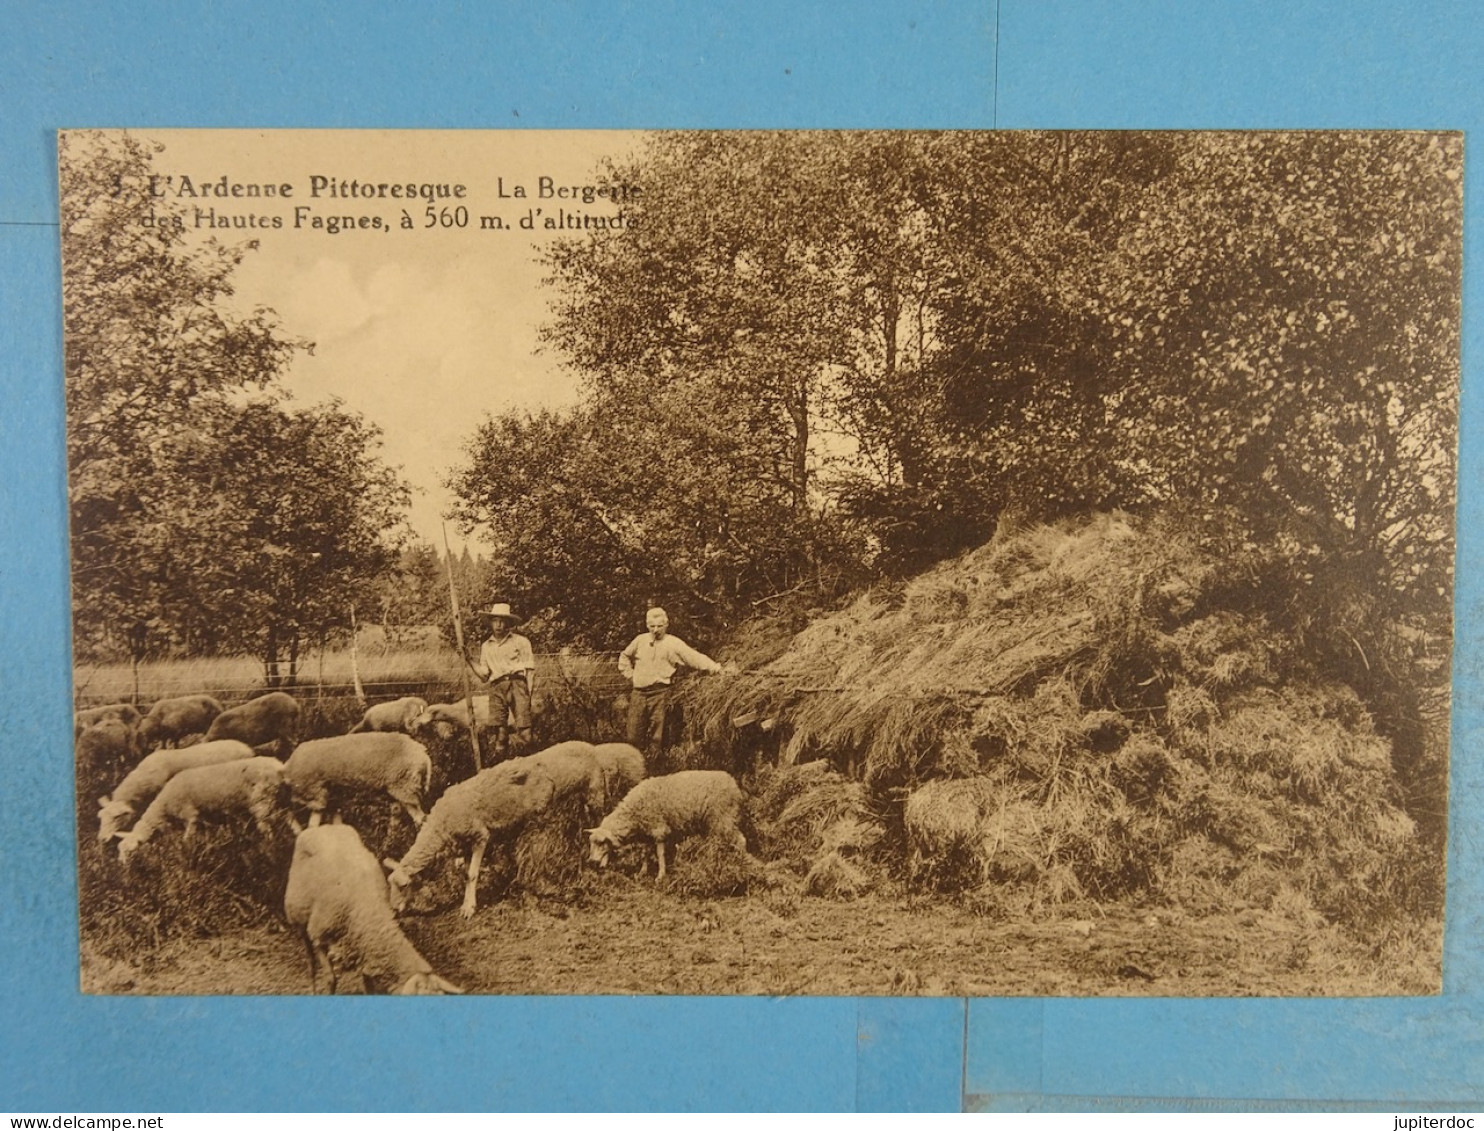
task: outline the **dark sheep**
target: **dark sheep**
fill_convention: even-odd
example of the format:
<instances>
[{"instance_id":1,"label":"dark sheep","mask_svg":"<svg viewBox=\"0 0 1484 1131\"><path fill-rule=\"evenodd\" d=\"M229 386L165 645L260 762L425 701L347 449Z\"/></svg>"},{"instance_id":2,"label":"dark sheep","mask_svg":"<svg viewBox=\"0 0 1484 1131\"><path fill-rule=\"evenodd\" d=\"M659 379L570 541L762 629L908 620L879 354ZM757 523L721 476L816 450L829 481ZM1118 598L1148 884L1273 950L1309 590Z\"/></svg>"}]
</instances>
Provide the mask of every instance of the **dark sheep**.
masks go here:
<instances>
[{"instance_id":1,"label":"dark sheep","mask_svg":"<svg viewBox=\"0 0 1484 1131\"><path fill-rule=\"evenodd\" d=\"M206 742L232 738L255 748L276 745L279 755L286 755L297 743L301 714L299 705L288 693L271 692L224 711L213 720L206 734Z\"/></svg>"},{"instance_id":2,"label":"dark sheep","mask_svg":"<svg viewBox=\"0 0 1484 1131\"><path fill-rule=\"evenodd\" d=\"M76 756L78 765L113 779L134 764L139 754L136 732L132 726L117 718L109 718L82 731L76 742Z\"/></svg>"},{"instance_id":3,"label":"dark sheep","mask_svg":"<svg viewBox=\"0 0 1484 1131\"><path fill-rule=\"evenodd\" d=\"M163 699L155 703L139 725L138 731L142 748L151 749L179 745L187 736L207 734L214 720L223 712L222 704L213 697L202 694Z\"/></svg>"}]
</instances>

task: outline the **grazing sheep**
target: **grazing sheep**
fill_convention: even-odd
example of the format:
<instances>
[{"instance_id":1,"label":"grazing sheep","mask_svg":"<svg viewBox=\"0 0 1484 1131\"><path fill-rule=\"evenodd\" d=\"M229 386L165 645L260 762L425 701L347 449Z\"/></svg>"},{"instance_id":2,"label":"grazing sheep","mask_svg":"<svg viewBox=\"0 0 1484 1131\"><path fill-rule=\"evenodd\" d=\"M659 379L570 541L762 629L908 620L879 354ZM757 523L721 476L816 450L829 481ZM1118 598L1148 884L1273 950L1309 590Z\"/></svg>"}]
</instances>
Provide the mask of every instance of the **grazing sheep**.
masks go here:
<instances>
[{"instance_id":1,"label":"grazing sheep","mask_svg":"<svg viewBox=\"0 0 1484 1131\"><path fill-rule=\"evenodd\" d=\"M236 739L256 748L276 743L280 754L286 754L296 744L300 722L300 706L290 695L282 692L272 692L221 712L211 723L206 735L206 741L221 739Z\"/></svg>"},{"instance_id":2,"label":"grazing sheep","mask_svg":"<svg viewBox=\"0 0 1484 1131\"><path fill-rule=\"evenodd\" d=\"M635 747L627 743L599 743L593 750L602 775L602 793L593 808L600 816L604 815L636 785L646 777L646 769L642 753Z\"/></svg>"},{"instance_id":3,"label":"grazing sheep","mask_svg":"<svg viewBox=\"0 0 1484 1131\"><path fill-rule=\"evenodd\" d=\"M105 842L122 835L132 819L148 805L172 777L184 770L254 757L252 749L243 743L231 739L194 746L183 750L166 749L149 754L120 782L111 796L99 798L100 842Z\"/></svg>"},{"instance_id":4,"label":"grazing sheep","mask_svg":"<svg viewBox=\"0 0 1484 1131\"><path fill-rule=\"evenodd\" d=\"M591 806L602 798L604 787L604 774L593 745L583 741L573 740L556 744L537 753L510 761L541 767L551 774L555 791L553 803L579 796L585 805Z\"/></svg>"},{"instance_id":5,"label":"grazing sheep","mask_svg":"<svg viewBox=\"0 0 1484 1131\"><path fill-rule=\"evenodd\" d=\"M309 956L312 993L321 993L321 967L329 975L323 992L336 993L341 976L348 973L388 985L395 994L462 994L462 990L438 976L398 927L388 900L388 882L374 855L367 850L353 826L327 823L298 833L289 872L284 904L287 921L300 933Z\"/></svg>"},{"instance_id":6,"label":"grazing sheep","mask_svg":"<svg viewBox=\"0 0 1484 1131\"><path fill-rule=\"evenodd\" d=\"M116 718L108 718L83 730L77 739L75 751L78 765L109 776L121 772L134 761L139 751L136 732L128 723Z\"/></svg>"},{"instance_id":7,"label":"grazing sheep","mask_svg":"<svg viewBox=\"0 0 1484 1131\"><path fill-rule=\"evenodd\" d=\"M119 857L123 863L170 820L184 823L184 837L191 838L202 814L227 815L241 813L250 814L264 838L272 835L271 817L277 808L284 764L275 759L266 757L249 757L183 770L171 778L158 793L133 829L119 840Z\"/></svg>"},{"instance_id":8,"label":"grazing sheep","mask_svg":"<svg viewBox=\"0 0 1484 1131\"><path fill-rule=\"evenodd\" d=\"M466 919L476 911L476 884L485 849L492 833L514 832L530 818L544 810L556 795L556 783L550 768L527 758L501 763L449 788L434 806L410 850L398 861L388 859L383 862L390 872L392 908L399 910L404 906L412 880L435 859L447 845L473 840L461 913Z\"/></svg>"},{"instance_id":9,"label":"grazing sheep","mask_svg":"<svg viewBox=\"0 0 1484 1131\"><path fill-rule=\"evenodd\" d=\"M440 738L447 739L462 731L467 731L470 726L470 710L466 703L437 703L425 706L413 722L413 732L432 726Z\"/></svg>"},{"instance_id":10,"label":"grazing sheep","mask_svg":"<svg viewBox=\"0 0 1484 1131\"><path fill-rule=\"evenodd\" d=\"M374 705L367 709L361 721L347 733L372 732L397 732L411 734L423 712L428 711L428 704L424 699L416 697L405 697L392 701Z\"/></svg>"},{"instance_id":11,"label":"grazing sheep","mask_svg":"<svg viewBox=\"0 0 1484 1131\"><path fill-rule=\"evenodd\" d=\"M747 843L739 827L742 798L740 787L727 771L692 770L646 779L636 785L598 827L589 831L590 861L606 868L611 851L641 837L654 841L660 880L666 876L666 844L694 835L726 837L745 853Z\"/></svg>"},{"instance_id":12,"label":"grazing sheep","mask_svg":"<svg viewBox=\"0 0 1484 1131\"><path fill-rule=\"evenodd\" d=\"M447 739L470 728L470 708L465 702L429 704L414 721L412 733L427 727L434 727L440 738ZM539 692L532 697L532 720L541 718L547 710L546 698Z\"/></svg>"},{"instance_id":13,"label":"grazing sheep","mask_svg":"<svg viewBox=\"0 0 1484 1131\"><path fill-rule=\"evenodd\" d=\"M285 764L284 779L291 786L294 805L310 809L310 826L318 825L328 805L330 787L348 787L386 792L419 828L426 818L421 804L430 783L432 764L425 746L405 735L394 733L363 733L343 735L309 741L298 746Z\"/></svg>"},{"instance_id":14,"label":"grazing sheep","mask_svg":"<svg viewBox=\"0 0 1484 1131\"><path fill-rule=\"evenodd\" d=\"M177 745L189 735L207 734L213 722L223 711L222 703L210 696L202 694L163 699L156 702L141 722L138 729L142 746L151 749L169 745Z\"/></svg>"},{"instance_id":15,"label":"grazing sheep","mask_svg":"<svg viewBox=\"0 0 1484 1131\"><path fill-rule=\"evenodd\" d=\"M84 731L110 720L119 721L132 729L138 726L141 716L137 709L130 703L117 703L78 711L75 716L74 739L79 738Z\"/></svg>"}]
</instances>

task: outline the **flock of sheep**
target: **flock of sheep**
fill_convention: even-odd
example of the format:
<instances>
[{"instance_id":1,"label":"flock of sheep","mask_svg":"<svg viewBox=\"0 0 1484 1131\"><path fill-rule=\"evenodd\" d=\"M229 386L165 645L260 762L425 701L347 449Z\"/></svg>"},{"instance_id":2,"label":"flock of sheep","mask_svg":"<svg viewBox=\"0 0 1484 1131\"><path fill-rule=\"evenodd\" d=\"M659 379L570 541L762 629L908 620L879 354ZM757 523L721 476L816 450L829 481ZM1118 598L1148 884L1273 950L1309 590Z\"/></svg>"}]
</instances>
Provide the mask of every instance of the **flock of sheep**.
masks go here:
<instances>
[{"instance_id":1,"label":"flock of sheep","mask_svg":"<svg viewBox=\"0 0 1484 1131\"><path fill-rule=\"evenodd\" d=\"M425 814L433 767L427 748L413 735L468 720L459 705L435 704L411 697L372 706L347 734L299 742L301 707L291 695L274 691L227 710L208 695L162 699L145 716L126 703L79 712L75 736L79 760L121 768L148 750L98 805L98 841L117 844L119 859L125 863L146 841L179 823L190 838L202 817L250 816L261 836L272 837L275 818L284 817L296 835L284 902L285 917L307 946L312 991L333 993L343 985L376 985L404 995L462 992L436 974L400 929L396 919L418 877L447 850L470 852L461 915L474 915L479 868L491 838L512 836L532 818L564 803L578 804L595 827L586 829L588 861L606 867L614 850L634 842L653 843L660 878L665 875L667 847L691 835L716 837L747 851L739 823L743 796L735 779L724 771L692 770L648 779L641 751L624 743L562 742L533 755L507 760L448 787ZM379 793L416 826L416 840L400 860L379 861L335 808L348 794Z\"/></svg>"}]
</instances>

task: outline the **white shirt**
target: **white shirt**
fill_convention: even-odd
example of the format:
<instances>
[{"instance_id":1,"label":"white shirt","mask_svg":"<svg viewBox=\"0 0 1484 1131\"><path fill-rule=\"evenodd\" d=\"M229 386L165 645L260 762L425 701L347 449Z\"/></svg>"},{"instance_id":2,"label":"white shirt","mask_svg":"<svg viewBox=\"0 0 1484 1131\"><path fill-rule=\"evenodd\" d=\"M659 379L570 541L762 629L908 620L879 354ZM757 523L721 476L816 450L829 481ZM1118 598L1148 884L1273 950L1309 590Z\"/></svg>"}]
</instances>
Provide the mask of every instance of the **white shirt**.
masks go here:
<instances>
[{"instance_id":1,"label":"white shirt","mask_svg":"<svg viewBox=\"0 0 1484 1131\"><path fill-rule=\"evenodd\" d=\"M708 672L721 672L721 664L687 645L677 637L667 634L656 643L651 633L644 633L635 639L618 657L619 671L631 681L636 689L669 685L677 667L684 666Z\"/></svg>"}]
</instances>

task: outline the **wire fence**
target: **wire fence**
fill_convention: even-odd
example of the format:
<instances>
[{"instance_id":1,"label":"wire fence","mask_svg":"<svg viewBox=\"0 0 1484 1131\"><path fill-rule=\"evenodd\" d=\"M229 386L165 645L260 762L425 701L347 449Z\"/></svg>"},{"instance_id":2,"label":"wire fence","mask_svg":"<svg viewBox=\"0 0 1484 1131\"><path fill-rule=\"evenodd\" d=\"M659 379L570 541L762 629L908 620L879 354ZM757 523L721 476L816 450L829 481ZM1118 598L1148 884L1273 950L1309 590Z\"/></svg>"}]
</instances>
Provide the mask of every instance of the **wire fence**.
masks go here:
<instances>
[{"instance_id":1,"label":"wire fence","mask_svg":"<svg viewBox=\"0 0 1484 1131\"><path fill-rule=\"evenodd\" d=\"M142 665L137 675L125 664L76 669L74 701L77 710L118 702L147 703L188 694L205 694L227 701L241 701L274 689L314 698L362 698L371 703L414 695L434 701L461 699L466 681L476 694L486 686L451 654L412 654L394 675L384 670L357 678L340 656L329 674L313 661L301 664L291 683L285 669L276 685L268 681L259 662L248 660L183 661L175 664ZM533 683L538 695L550 694L555 687L581 691L586 696L605 697L626 695L632 688L617 666L618 652L537 652ZM728 669L730 674L784 685L775 689L786 695L869 694L882 698L936 700L947 698L981 700L1003 696L1003 689L927 684L881 688L866 682L831 683L805 682L795 672ZM1157 709L1134 707L1130 711L1148 711Z\"/></svg>"},{"instance_id":2,"label":"wire fence","mask_svg":"<svg viewBox=\"0 0 1484 1131\"><path fill-rule=\"evenodd\" d=\"M411 653L396 657L371 657L357 670L343 653L322 665L315 656L301 662L291 680L287 664L281 665L277 681L270 680L261 663L244 657L141 664L137 671L126 664L79 666L74 670L74 704L78 710L119 702L144 704L178 696L204 694L227 701L245 700L270 690L284 690L296 695L327 698L358 697L357 689L371 702L410 696L452 698L461 696L466 678L476 691L484 685L452 654ZM591 694L623 694L630 686L617 667L618 651L578 653L537 653L534 684L537 688L578 685Z\"/></svg>"}]
</instances>

